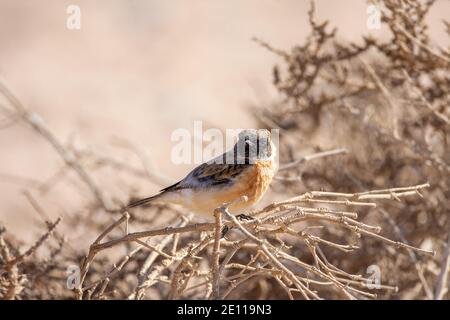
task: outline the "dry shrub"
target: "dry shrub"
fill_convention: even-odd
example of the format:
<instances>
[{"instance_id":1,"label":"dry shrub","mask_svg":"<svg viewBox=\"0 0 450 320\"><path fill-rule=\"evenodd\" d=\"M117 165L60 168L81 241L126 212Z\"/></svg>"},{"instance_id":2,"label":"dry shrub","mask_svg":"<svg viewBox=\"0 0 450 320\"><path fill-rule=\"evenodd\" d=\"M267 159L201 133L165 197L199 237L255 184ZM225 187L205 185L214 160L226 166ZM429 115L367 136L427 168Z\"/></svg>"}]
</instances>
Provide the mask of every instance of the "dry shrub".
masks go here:
<instances>
[{"instance_id":1,"label":"dry shrub","mask_svg":"<svg viewBox=\"0 0 450 320\"><path fill-rule=\"evenodd\" d=\"M101 299L252 298L256 299L425 298L447 297L449 202L449 50L430 45L424 18L433 2L386 0L378 4L383 10L383 21L393 36L386 41L364 38L361 44L347 44L336 40L337 30L329 31L327 22L316 22L312 9L310 13L311 34L304 44L285 52L260 41L264 46L284 59L284 68L274 68L274 82L283 99L255 113L262 127L281 128L281 159L284 163L272 187L286 200L274 203L259 211L249 212L239 219L229 214L226 203L215 211L215 222L195 222L192 215L175 207L151 205L129 213L120 208L127 199L112 195L107 188L96 184L99 169L106 166L124 174L130 182L137 177L159 182L163 180L147 163L142 153L132 147L142 161L142 169L110 157L104 157L60 142L37 115L26 109L4 85L0 86L4 98L2 127L23 121L52 145L65 164L48 181L27 183L25 197L46 224L42 236L27 248L4 229L0 229L0 297L4 299L51 299L60 298ZM51 221L38 196L53 192L54 185L72 182L71 171L83 185L78 187L89 191L85 206L64 215L63 223L70 229L59 231L60 219ZM376 287L372 271L381 270L381 283ZM132 198L135 191L124 186L122 192ZM89 239L90 245L75 240L78 236ZM221 237L225 226L230 230L225 237ZM80 285L70 290L67 285L76 284ZM322 152L337 147L346 148ZM304 157L305 151L314 155Z\"/></svg>"},{"instance_id":2,"label":"dry shrub","mask_svg":"<svg viewBox=\"0 0 450 320\"><path fill-rule=\"evenodd\" d=\"M399 237L417 246L432 246L440 253L432 260L422 261L422 257L409 253L386 252L375 245L371 239L364 240L365 251L360 251L358 259L346 260L346 265L353 270L361 270L371 263L383 265L383 273L389 275L389 280L404 289L398 298L432 298L440 295L435 289L440 278L441 262L444 264L449 228L450 164L450 94L450 49L433 46L428 35L425 17L434 1L386 1L373 2L382 10L382 23L390 31L390 37L385 41L368 37L361 39L360 43L344 43L338 40L337 30L330 30L327 21L317 22L312 8L309 14L312 31L307 41L288 52L272 48L269 44L259 41L264 46L281 57L284 62L282 67L274 67L274 83L282 97L281 101L266 107L263 114L256 114L262 126L282 128L281 147L285 161L293 161L301 150L316 150L338 146L348 148L351 153L345 157L333 158L292 169L276 184L278 192L297 194L308 190L321 189L345 192L390 186L417 184L428 180L431 186L425 202L409 201L405 204L385 204L374 212L367 212L364 217L379 224L391 237ZM382 298L392 297L389 293Z\"/></svg>"}]
</instances>

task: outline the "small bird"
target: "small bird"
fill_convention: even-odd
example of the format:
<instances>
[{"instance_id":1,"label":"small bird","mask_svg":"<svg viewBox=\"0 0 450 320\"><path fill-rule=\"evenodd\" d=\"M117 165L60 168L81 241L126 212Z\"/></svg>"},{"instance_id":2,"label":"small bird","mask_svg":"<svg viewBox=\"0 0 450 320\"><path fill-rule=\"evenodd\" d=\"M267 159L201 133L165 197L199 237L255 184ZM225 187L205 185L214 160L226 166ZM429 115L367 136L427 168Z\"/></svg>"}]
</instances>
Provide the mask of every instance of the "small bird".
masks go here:
<instances>
[{"instance_id":1,"label":"small bird","mask_svg":"<svg viewBox=\"0 0 450 320\"><path fill-rule=\"evenodd\" d=\"M178 204L196 213L206 215L213 215L215 209L226 203L232 202L242 196L247 196L248 200L244 202L235 202L229 206L229 210L233 213L250 207L259 201L267 190L277 169L275 160L276 148L272 141L270 131L263 129L247 129L239 133L237 142L232 149L217 157L196 167L183 180L163 189L156 195L132 202L128 205L127 209L143 205L150 202Z\"/></svg>"}]
</instances>

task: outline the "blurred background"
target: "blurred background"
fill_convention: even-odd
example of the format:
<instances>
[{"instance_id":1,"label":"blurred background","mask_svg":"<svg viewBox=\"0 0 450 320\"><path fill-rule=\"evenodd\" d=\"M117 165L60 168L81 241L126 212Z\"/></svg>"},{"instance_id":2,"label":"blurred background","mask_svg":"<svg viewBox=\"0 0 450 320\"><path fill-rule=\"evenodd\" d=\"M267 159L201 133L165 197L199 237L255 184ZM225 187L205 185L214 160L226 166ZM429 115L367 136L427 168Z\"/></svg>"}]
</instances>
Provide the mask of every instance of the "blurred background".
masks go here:
<instances>
[{"instance_id":1,"label":"blurred background","mask_svg":"<svg viewBox=\"0 0 450 320\"><path fill-rule=\"evenodd\" d=\"M79 1L45 0L38 1L0 0L0 78L15 94L28 110L39 116L54 138L75 155L104 195L117 207L133 197L148 196L184 176L195 164L176 165L171 160L172 146L171 133L181 128L191 131L195 121L202 121L203 128L233 129L255 127L280 128L282 162L289 162L311 153L342 147L350 149L349 154L309 162L279 175L259 206L312 190L347 192L431 183L423 199L407 199L402 202L381 202L377 209L361 210L360 220L383 227L383 235L437 253L434 258L424 258L409 251L400 251L369 238L360 239L362 249L349 256L327 251L331 261L349 272L364 274L367 266L375 263L380 266L388 283L406 290L379 296L383 298L418 299L433 298L433 289L440 270L448 235L450 199L449 190L449 66L450 26L443 23L450 11L450 1L436 0L422 22L420 1L408 1L399 9L388 0L383 1L391 15L381 29L368 29L368 3L363 0L317 0L315 14L318 21L330 20L329 32L335 26L338 31L318 53L313 48L323 40L317 30L309 42L305 42L313 27L308 20L309 0L188 1L113 0ZM22 265L20 271L30 279L22 297L37 298L73 297L65 287L65 267L69 264L78 265L95 237L117 217L117 213L102 209L89 189L46 140L23 121L8 121L7 115L0 114L0 226L6 226L8 242L14 254L29 247L46 227L44 221L64 217L53 238L31 259ZM133 212L132 228L143 230L167 223L166 209L156 206ZM309 76L301 70L306 65L314 69L318 57L330 52L330 60L320 66L314 85L308 86ZM67 29L68 8L74 5L81 9L81 29ZM352 235L330 227L320 231L325 238L334 236L346 243ZM132 285L139 265L147 258L142 254L130 265L133 282L123 275L124 285ZM339 46L352 42L367 48L342 60L339 54L359 46ZM99 260L92 277L103 276L110 260ZM265 286L269 298L287 298L269 282ZM255 290L247 288L245 298L266 297ZM308 259L305 248L297 247L296 258ZM154 299L167 297L161 288L155 285ZM372 47L367 34L386 44ZM393 29L394 22L410 30ZM423 101L412 89L421 90ZM0 96L0 108L8 103ZM254 37L262 40L266 46L253 41ZM271 48L284 50L280 56ZM121 249L110 254L126 253ZM324 297L338 298L334 293ZM57 271L57 277L47 270ZM380 84L387 86L387 94Z\"/></svg>"},{"instance_id":2,"label":"blurred background","mask_svg":"<svg viewBox=\"0 0 450 320\"><path fill-rule=\"evenodd\" d=\"M139 165L135 155L121 147L126 140L146 153L158 171L174 180L178 179L194 165L174 165L170 160L171 146L170 133L177 128L192 129L194 120L203 120L204 126L223 129L251 127L256 125L248 110L248 105L261 105L279 98L272 84L272 67L280 58L252 41L252 37L263 39L275 47L287 49L304 40L309 31L307 20L309 1L251 1L152 1L144 0L122 1L117 0L77 1L44 0L40 1L2 0L0 4L0 76L28 108L39 114L60 141L107 155L113 153L121 159ZM50 179L62 162L47 143L26 126L20 123L0 132L0 218L11 232L26 239L32 235L34 214L22 193L26 184ZM359 0L335 1L321 0L316 2L317 17L329 19L339 30L339 37L344 40L358 40L362 34L380 34L386 30L367 30L367 2ZM55 216L78 206L83 199L74 193L69 186L61 186L46 200L45 207ZM438 1L429 14L430 35L435 42L448 41L441 21L450 11L450 1ZM81 30L66 29L67 10L68 5L78 5L81 10ZM102 185L110 183L108 191L120 194L121 186L109 177L116 172L111 168L105 175L97 177ZM134 188L154 193L160 187L145 180Z\"/></svg>"}]
</instances>

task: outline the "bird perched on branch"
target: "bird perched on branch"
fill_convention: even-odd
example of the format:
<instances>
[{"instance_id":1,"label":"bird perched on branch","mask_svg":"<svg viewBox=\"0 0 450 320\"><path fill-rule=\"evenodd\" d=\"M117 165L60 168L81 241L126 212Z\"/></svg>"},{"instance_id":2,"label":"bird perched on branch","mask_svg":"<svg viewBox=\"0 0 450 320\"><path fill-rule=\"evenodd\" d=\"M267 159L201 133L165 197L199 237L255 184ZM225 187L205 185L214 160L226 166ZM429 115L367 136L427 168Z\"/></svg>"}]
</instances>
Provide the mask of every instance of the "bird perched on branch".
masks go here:
<instances>
[{"instance_id":1,"label":"bird perched on branch","mask_svg":"<svg viewBox=\"0 0 450 320\"><path fill-rule=\"evenodd\" d=\"M234 147L220 156L200 165L193 170L183 180L163 189L156 195L132 202L128 205L127 209L143 205L150 202L179 204L195 213L213 215L214 210L223 204L231 202L243 196L247 196L248 200L244 202L235 202L228 207L232 213L250 207L261 199L268 188L277 169L275 160L276 148L272 141L270 131L263 129L251 129L240 132L237 142Z\"/></svg>"}]
</instances>

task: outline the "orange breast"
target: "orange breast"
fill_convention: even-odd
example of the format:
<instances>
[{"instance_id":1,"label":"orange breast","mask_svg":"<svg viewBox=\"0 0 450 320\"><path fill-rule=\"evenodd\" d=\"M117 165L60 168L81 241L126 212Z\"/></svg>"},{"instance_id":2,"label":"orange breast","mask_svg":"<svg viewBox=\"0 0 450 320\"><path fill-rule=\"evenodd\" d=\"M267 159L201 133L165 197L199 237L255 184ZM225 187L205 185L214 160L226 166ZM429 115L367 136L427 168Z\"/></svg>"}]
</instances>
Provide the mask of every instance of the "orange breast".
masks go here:
<instances>
[{"instance_id":1,"label":"orange breast","mask_svg":"<svg viewBox=\"0 0 450 320\"><path fill-rule=\"evenodd\" d=\"M238 197L244 195L248 196L248 200L249 204L255 203L261 199L263 195L266 191L270 184L273 177L273 170L271 162L267 161L265 162L258 162L247 171L242 178L240 184L238 181L236 186L236 190L239 195L237 195Z\"/></svg>"},{"instance_id":2,"label":"orange breast","mask_svg":"<svg viewBox=\"0 0 450 320\"><path fill-rule=\"evenodd\" d=\"M235 211L240 209L244 209L258 202L267 190L272 180L274 173L274 165L272 161L259 161L244 171L233 186L229 187L229 190L226 192L227 202L232 201L244 195L248 197L248 201L245 203L238 203L230 207L230 211Z\"/></svg>"}]
</instances>

